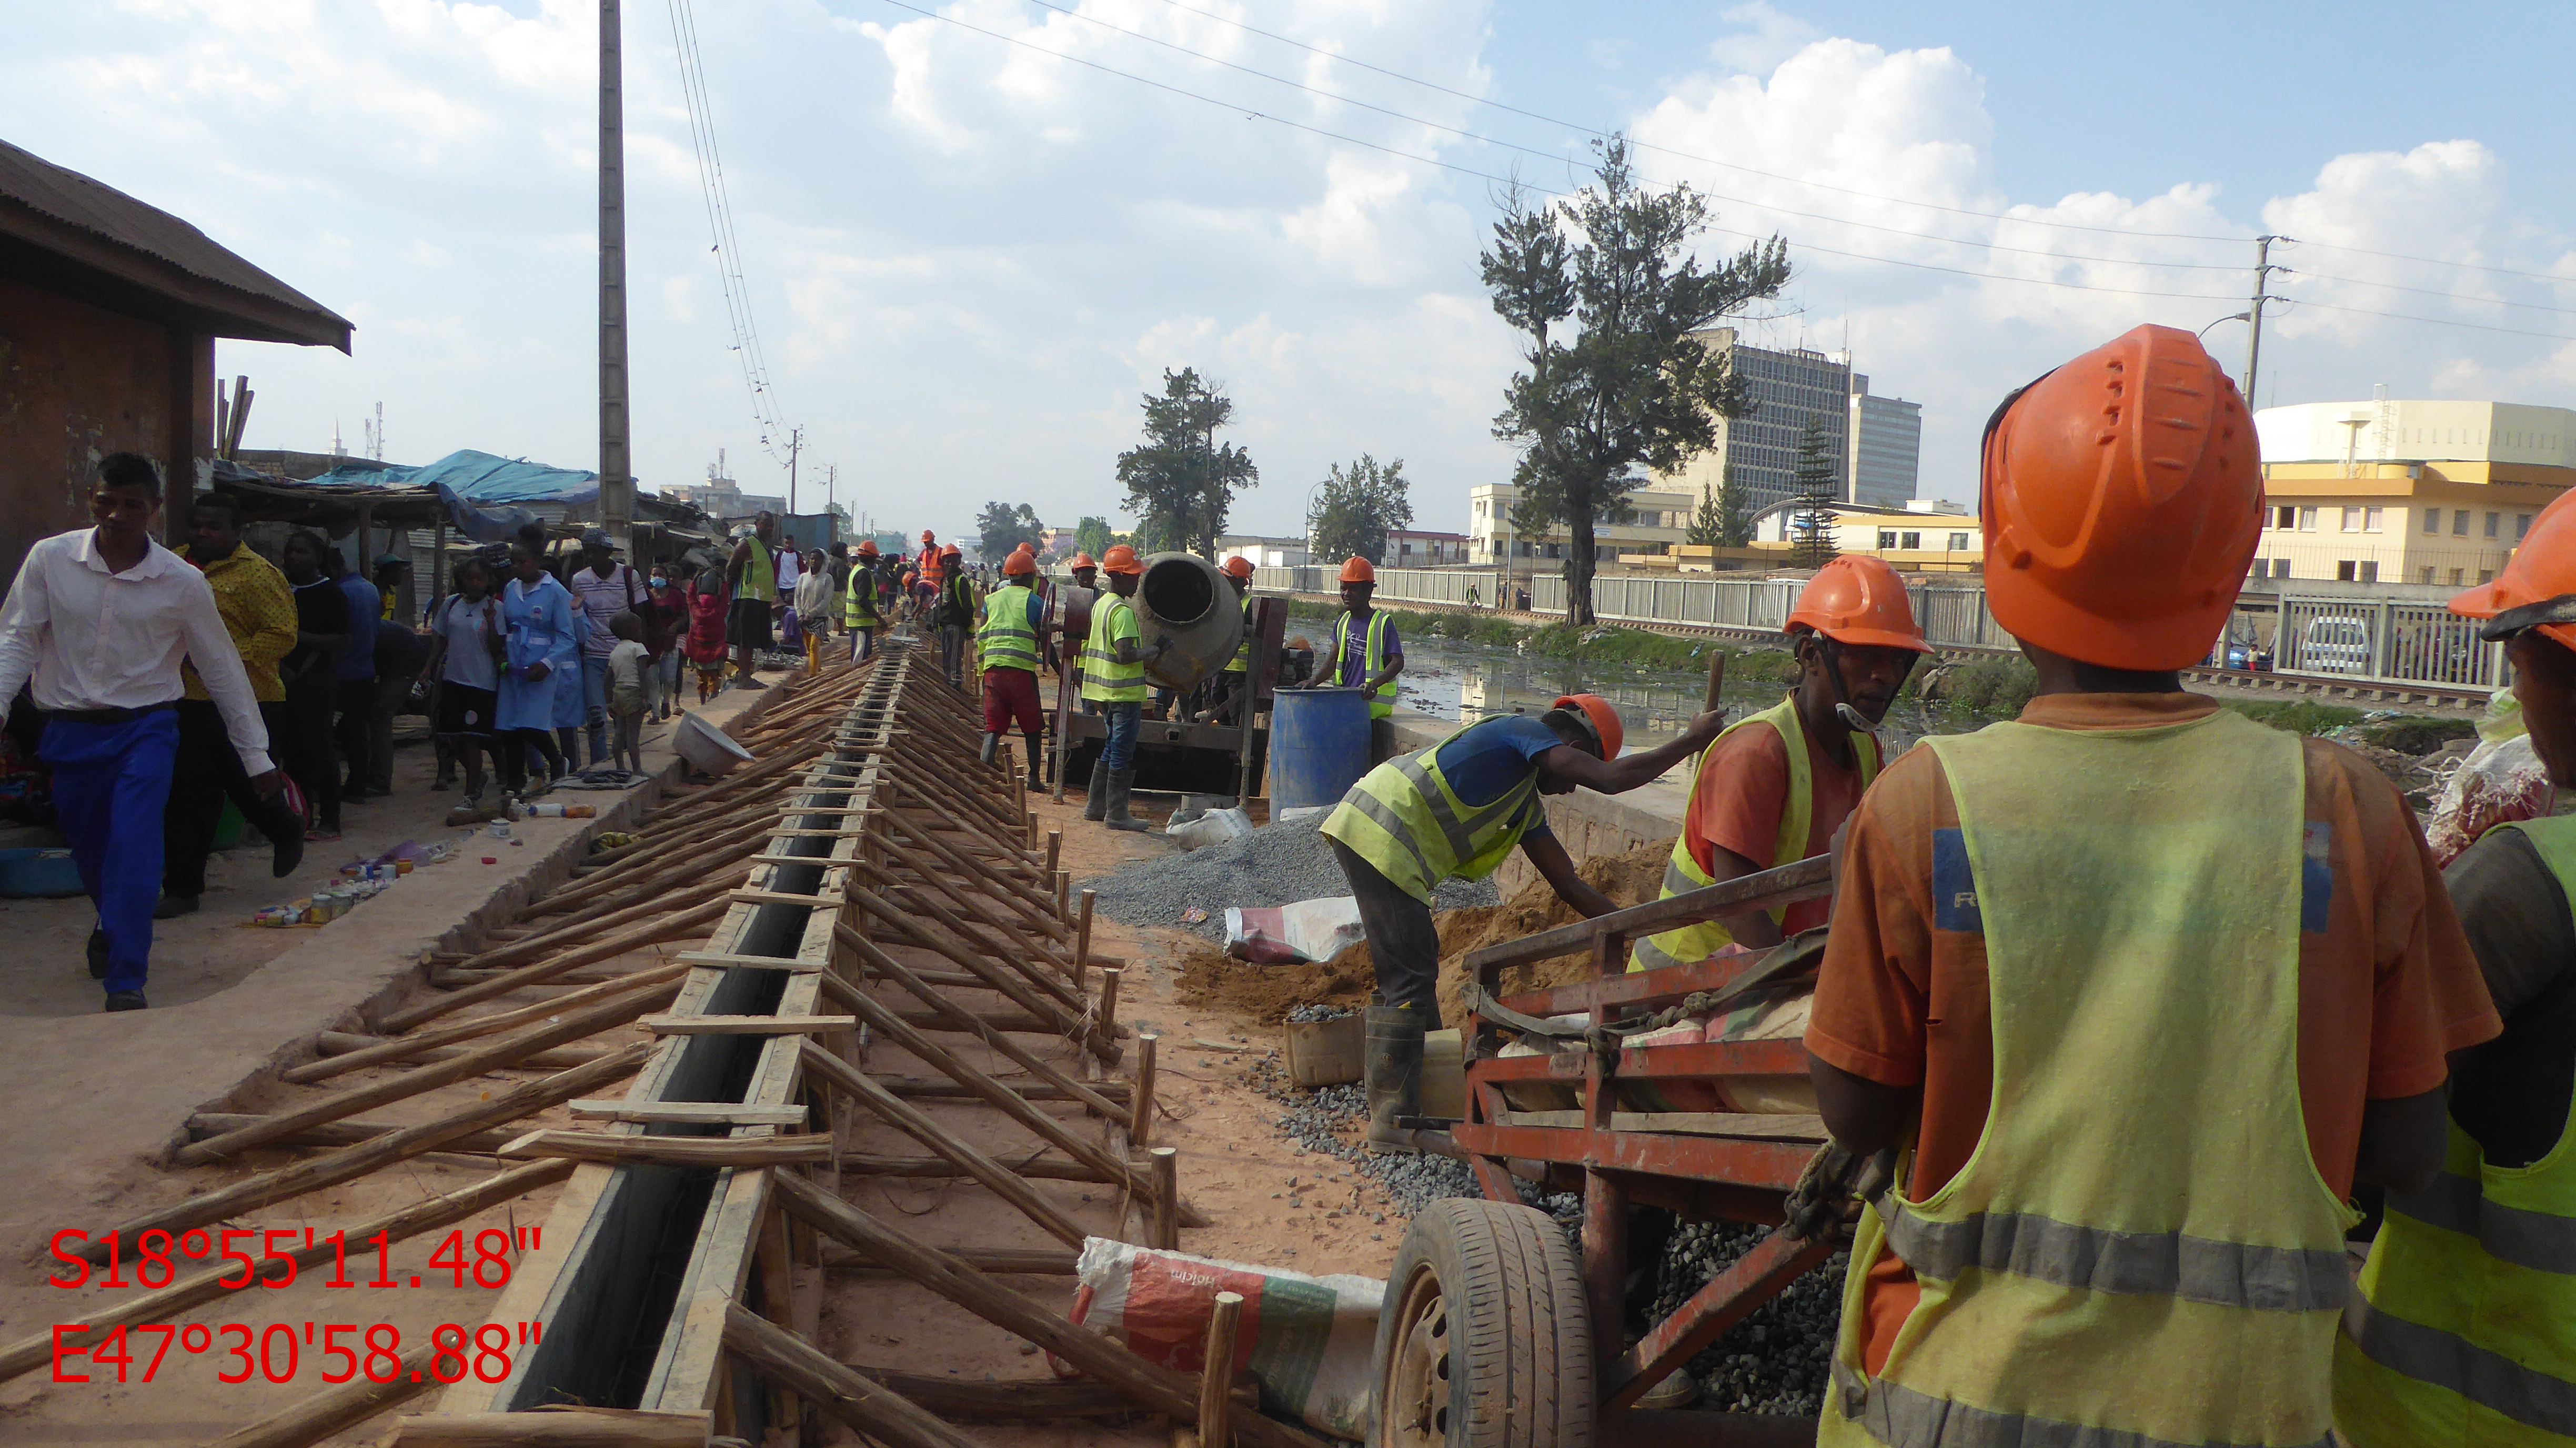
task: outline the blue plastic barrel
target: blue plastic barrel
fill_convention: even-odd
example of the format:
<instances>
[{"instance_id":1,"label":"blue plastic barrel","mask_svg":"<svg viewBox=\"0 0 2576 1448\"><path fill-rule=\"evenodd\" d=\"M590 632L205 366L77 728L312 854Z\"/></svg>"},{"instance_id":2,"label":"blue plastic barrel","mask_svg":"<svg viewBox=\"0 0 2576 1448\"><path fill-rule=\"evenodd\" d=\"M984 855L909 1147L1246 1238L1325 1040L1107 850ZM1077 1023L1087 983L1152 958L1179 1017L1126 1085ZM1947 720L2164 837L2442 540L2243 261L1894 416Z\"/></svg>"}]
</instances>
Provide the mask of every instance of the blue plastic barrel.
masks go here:
<instances>
[{"instance_id":1,"label":"blue plastic barrel","mask_svg":"<svg viewBox=\"0 0 2576 1448\"><path fill-rule=\"evenodd\" d=\"M1367 701L1359 688L1281 689L1274 696L1269 758L1272 811L1287 809L1335 804L1370 769L1371 723Z\"/></svg>"}]
</instances>

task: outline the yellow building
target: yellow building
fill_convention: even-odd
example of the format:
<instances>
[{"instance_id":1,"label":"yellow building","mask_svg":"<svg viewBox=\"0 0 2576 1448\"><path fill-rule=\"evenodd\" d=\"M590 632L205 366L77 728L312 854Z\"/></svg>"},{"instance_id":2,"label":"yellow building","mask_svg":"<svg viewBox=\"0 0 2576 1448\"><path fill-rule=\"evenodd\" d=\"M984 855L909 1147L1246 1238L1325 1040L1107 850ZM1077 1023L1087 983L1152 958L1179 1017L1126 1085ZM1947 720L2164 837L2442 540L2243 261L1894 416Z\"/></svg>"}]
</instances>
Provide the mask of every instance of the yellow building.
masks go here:
<instances>
[{"instance_id":1,"label":"yellow building","mask_svg":"<svg viewBox=\"0 0 2576 1448\"><path fill-rule=\"evenodd\" d=\"M2382 400L2360 403L2321 403L2264 409L2255 415L2264 461L2266 510L2251 577L2465 586L2493 579L2522 539L2538 513L2576 480L2576 410L2480 402Z\"/></svg>"},{"instance_id":2,"label":"yellow building","mask_svg":"<svg viewBox=\"0 0 2576 1448\"><path fill-rule=\"evenodd\" d=\"M1957 504L1918 498L1896 508L1847 503L1829 504L1834 550L1839 554L1877 557L1906 572L1976 573L1982 569L1982 539L1977 518ZM1696 572L1789 567L1796 553L1801 504L1778 503L1755 514L1753 538L1745 548L1716 548L1680 543L1661 556L1622 553L1621 562L1630 566Z\"/></svg>"}]
</instances>

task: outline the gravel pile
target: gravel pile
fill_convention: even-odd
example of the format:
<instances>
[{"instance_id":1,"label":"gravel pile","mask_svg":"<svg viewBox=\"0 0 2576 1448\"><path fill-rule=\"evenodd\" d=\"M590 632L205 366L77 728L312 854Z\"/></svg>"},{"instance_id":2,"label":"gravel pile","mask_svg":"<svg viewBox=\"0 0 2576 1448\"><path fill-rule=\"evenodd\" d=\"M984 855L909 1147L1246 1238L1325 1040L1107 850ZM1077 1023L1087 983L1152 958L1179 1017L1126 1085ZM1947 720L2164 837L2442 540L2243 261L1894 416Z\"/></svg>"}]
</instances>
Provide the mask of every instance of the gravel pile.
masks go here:
<instances>
[{"instance_id":1,"label":"gravel pile","mask_svg":"<svg viewBox=\"0 0 2576 1448\"><path fill-rule=\"evenodd\" d=\"M1813 1415L1820 1412L1836 1335L1848 1252L1840 1252L1800 1278L1689 1361L1688 1370L1704 1389L1700 1408L1749 1413ZM1697 1221L1680 1224L1671 1235L1658 1268L1652 1319L1659 1321L1746 1252L1770 1230L1766 1227Z\"/></svg>"},{"instance_id":2,"label":"gravel pile","mask_svg":"<svg viewBox=\"0 0 2576 1448\"><path fill-rule=\"evenodd\" d=\"M1358 1013L1346 1008L1323 1004L1296 1006L1285 1017L1286 1023L1317 1023L1351 1017Z\"/></svg>"},{"instance_id":3,"label":"gravel pile","mask_svg":"<svg viewBox=\"0 0 2576 1448\"><path fill-rule=\"evenodd\" d=\"M1234 841L1137 863L1116 874L1090 882L1097 909L1125 925L1181 927L1217 944L1224 939L1224 911L1230 907L1270 908L1316 898L1348 895L1350 889L1320 832L1322 814L1305 819L1265 825ZM1477 881L1446 880L1434 891L1434 909L1500 904L1499 892L1489 879ZM1194 923L1182 918L1193 906L1207 915Z\"/></svg>"},{"instance_id":4,"label":"gravel pile","mask_svg":"<svg viewBox=\"0 0 2576 1448\"><path fill-rule=\"evenodd\" d=\"M1305 1090L1290 1085L1282 1067L1267 1058L1254 1064L1251 1084L1286 1108L1275 1125L1305 1151L1346 1163L1378 1183L1390 1199L1389 1223L1397 1229L1433 1202L1450 1197L1482 1197L1468 1164L1445 1156L1379 1155L1344 1137L1366 1121L1365 1087L1356 1083ZM1525 1204L1547 1211L1570 1231L1580 1224L1580 1198L1569 1194L1542 1197L1527 1183L1520 1184Z\"/></svg>"}]
</instances>

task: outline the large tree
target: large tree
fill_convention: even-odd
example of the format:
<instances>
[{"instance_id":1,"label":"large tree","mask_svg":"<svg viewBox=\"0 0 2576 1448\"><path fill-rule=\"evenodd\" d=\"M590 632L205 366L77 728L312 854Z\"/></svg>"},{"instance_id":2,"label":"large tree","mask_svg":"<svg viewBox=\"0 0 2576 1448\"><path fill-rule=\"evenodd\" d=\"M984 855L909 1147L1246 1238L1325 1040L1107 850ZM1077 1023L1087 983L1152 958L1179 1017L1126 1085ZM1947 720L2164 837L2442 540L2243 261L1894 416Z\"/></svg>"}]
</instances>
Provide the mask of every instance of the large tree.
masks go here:
<instances>
[{"instance_id":1,"label":"large tree","mask_svg":"<svg viewBox=\"0 0 2576 1448\"><path fill-rule=\"evenodd\" d=\"M1710 268L1689 252L1710 221L1706 199L1685 184L1661 193L1644 189L1634 174L1623 135L1601 144L1595 183L1570 202L1533 206L1519 190L1507 195L1492 247L1479 257L1495 311L1522 334L1523 369L1513 375L1494 434L1519 448L1512 525L1525 537L1565 526L1573 539L1565 561L1570 622L1591 624L1596 522L1615 511L1647 472L1668 472L1715 443L1715 418L1739 416L1748 406L1746 387L1721 358L1691 335L1755 299L1775 296L1790 277L1784 243L1776 236Z\"/></svg>"},{"instance_id":2,"label":"large tree","mask_svg":"<svg viewBox=\"0 0 2576 1448\"><path fill-rule=\"evenodd\" d=\"M1234 403L1205 384L1192 367L1174 373L1166 369L1163 394L1144 396L1145 443L1118 455L1116 476L1129 489L1125 507L1139 518L1138 534L1169 548L1196 551L1213 559L1217 535L1223 532L1233 493L1256 484L1260 474L1246 452L1231 443L1218 445L1215 434L1230 421Z\"/></svg>"},{"instance_id":3,"label":"large tree","mask_svg":"<svg viewBox=\"0 0 2576 1448\"><path fill-rule=\"evenodd\" d=\"M1079 519L1074 529L1074 546L1077 552L1088 555L1096 562L1116 541L1116 534L1107 520L1097 516L1085 516Z\"/></svg>"},{"instance_id":4,"label":"large tree","mask_svg":"<svg viewBox=\"0 0 2576 1448\"><path fill-rule=\"evenodd\" d=\"M1820 421L1811 420L1802 432L1794 474L1797 506L1791 517L1795 559L1799 567L1819 568L1836 556L1834 505L1840 501L1842 470L1826 430Z\"/></svg>"},{"instance_id":5,"label":"large tree","mask_svg":"<svg viewBox=\"0 0 2576 1448\"><path fill-rule=\"evenodd\" d=\"M1336 463L1317 490L1307 518L1311 553L1317 563L1334 564L1353 555L1376 563L1384 554L1388 532L1407 526L1412 520L1408 481L1402 476L1402 458L1381 466L1365 453L1346 468Z\"/></svg>"},{"instance_id":6,"label":"large tree","mask_svg":"<svg viewBox=\"0 0 2576 1448\"><path fill-rule=\"evenodd\" d=\"M1047 531L1030 505L1023 503L1016 506L993 501L987 503L978 513L979 550L987 560L999 561L1025 542L1034 554L1043 548Z\"/></svg>"}]
</instances>

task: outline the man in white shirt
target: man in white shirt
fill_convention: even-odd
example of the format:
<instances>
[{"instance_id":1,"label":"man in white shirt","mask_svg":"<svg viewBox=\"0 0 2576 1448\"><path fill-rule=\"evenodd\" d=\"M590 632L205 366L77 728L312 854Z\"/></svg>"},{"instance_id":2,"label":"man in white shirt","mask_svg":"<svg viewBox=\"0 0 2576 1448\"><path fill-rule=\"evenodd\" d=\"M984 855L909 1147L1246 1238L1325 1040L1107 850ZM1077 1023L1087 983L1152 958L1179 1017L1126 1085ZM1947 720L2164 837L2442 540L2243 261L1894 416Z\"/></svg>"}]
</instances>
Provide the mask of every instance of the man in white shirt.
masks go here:
<instances>
[{"instance_id":1,"label":"man in white shirt","mask_svg":"<svg viewBox=\"0 0 2576 1448\"><path fill-rule=\"evenodd\" d=\"M162 873L163 821L177 739L184 657L203 680L256 791L265 799L282 787L251 685L204 574L152 539L162 488L152 461L136 453L115 453L101 460L90 506L96 527L47 537L31 547L0 611L0 711L28 681L47 720L38 756L50 767L57 816L101 923L92 936L92 974L104 978L108 1011L143 1009L154 912Z\"/></svg>"}]
</instances>

